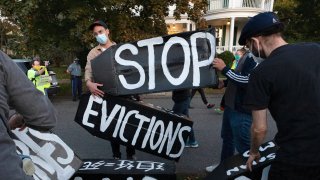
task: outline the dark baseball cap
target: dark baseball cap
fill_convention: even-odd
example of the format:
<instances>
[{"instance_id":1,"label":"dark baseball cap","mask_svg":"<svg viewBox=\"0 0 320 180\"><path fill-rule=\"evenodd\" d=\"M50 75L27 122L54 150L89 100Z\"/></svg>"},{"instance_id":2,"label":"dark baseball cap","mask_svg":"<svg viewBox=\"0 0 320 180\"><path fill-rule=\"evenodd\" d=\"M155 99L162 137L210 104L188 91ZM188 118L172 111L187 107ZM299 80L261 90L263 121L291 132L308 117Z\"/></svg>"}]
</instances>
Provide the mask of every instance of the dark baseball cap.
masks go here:
<instances>
[{"instance_id":1,"label":"dark baseball cap","mask_svg":"<svg viewBox=\"0 0 320 180\"><path fill-rule=\"evenodd\" d=\"M107 29L108 29L108 28L107 24L103 21L102 20L98 20L94 22L89 26L89 30L91 30L92 31L95 26L102 26Z\"/></svg>"},{"instance_id":2,"label":"dark baseball cap","mask_svg":"<svg viewBox=\"0 0 320 180\"><path fill-rule=\"evenodd\" d=\"M265 13L260 13L257 15L249 19L249 21L247 22L242 30L238 43L239 42L240 45L244 45L246 44L246 40L252 37L258 36L261 35L271 35L271 34L267 32L271 32L270 30L276 28L278 32L282 31L284 26L283 25L279 20L275 13L271 12L263 12ZM275 32L276 31L272 31L274 34Z\"/></svg>"}]
</instances>

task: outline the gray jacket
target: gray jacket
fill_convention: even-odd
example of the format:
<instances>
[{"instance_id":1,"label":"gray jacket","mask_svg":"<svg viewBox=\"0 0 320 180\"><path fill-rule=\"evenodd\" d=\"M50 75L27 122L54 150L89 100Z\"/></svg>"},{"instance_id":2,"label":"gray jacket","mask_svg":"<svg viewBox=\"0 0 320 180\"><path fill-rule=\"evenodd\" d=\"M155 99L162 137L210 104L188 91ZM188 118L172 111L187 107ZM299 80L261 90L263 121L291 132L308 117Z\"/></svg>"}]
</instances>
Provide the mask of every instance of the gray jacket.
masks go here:
<instances>
[{"instance_id":1,"label":"gray jacket","mask_svg":"<svg viewBox=\"0 0 320 180\"><path fill-rule=\"evenodd\" d=\"M17 154L14 142L10 137L8 133L7 124L9 113L9 107L13 108L23 116L26 124L28 126L41 131L49 130L55 126L57 118L55 110L49 99L36 89L32 83L20 69L7 55L0 51L0 150L0 175L1 179L30 179L24 173L22 169L22 163L21 159Z\"/></svg>"}]
</instances>

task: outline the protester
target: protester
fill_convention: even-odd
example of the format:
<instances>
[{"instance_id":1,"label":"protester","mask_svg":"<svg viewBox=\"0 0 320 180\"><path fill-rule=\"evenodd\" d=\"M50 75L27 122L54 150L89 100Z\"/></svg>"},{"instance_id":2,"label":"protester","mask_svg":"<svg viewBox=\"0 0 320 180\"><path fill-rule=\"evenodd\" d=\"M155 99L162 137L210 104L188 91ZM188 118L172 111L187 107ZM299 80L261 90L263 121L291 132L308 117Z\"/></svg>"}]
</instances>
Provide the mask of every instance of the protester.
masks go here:
<instances>
[{"instance_id":1,"label":"protester","mask_svg":"<svg viewBox=\"0 0 320 180\"><path fill-rule=\"evenodd\" d=\"M237 66L239 61L241 58L246 52L246 51L243 47L242 49L238 49L235 54L235 59L232 64L231 68L232 70L236 69ZM216 113L221 114L223 114L224 110L225 103L225 99L224 94L223 96L220 103L220 107L218 108L216 108L214 109Z\"/></svg>"},{"instance_id":2,"label":"protester","mask_svg":"<svg viewBox=\"0 0 320 180\"><path fill-rule=\"evenodd\" d=\"M47 96L48 95L46 89L50 87L49 77L50 78L46 69L48 65L47 61L45 65L46 66L41 66L41 62L39 57L34 57L32 61L31 60L31 65L32 67L28 70L27 75L29 79L30 80L31 80L38 90L39 90L44 94ZM45 77L48 78L47 82L46 83L44 79ZM45 76L46 77L40 75L47 75Z\"/></svg>"},{"instance_id":3,"label":"protester","mask_svg":"<svg viewBox=\"0 0 320 180\"><path fill-rule=\"evenodd\" d=\"M54 108L49 99L36 89L32 83L12 60L0 50L0 93L0 130L0 147L1 151L0 156L0 175L1 179L15 180L26 179L34 179L30 176L27 176L23 170L22 165L22 158L17 153L15 144L9 135L11 134L10 130L15 127L9 127L9 124L21 124L16 127L24 127L26 126L31 127L37 130L44 131L49 130L55 126L57 118ZM9 121L9 107L13 108L23 116L23 123L18 123L13 120Z\"/></svg>"},{"instance_id":4,"label":"protester","mask_svg":"<svg viewBox=\"0 0 320 180\"><path fill-rule=\"evenodd\" d=\"M207 99L204 92L203 88L198 88L196 89L192 89L191 95L191 99L192 99L197 91L200 93L203 103L205 104L208 109L212 108L216 105L214 104L208 103Z\"/></svg>"},{"instance_id":5,"label":"protester","mask_svg":"<svg viewBox=\"0 0 320 180\"><path fill-rule=\"evenodd\" d=\"M189 89L185 89L187 90L176 90L172 91L172 99L174 102L174 104L172 110L175 114L185 115L185 116L189 117L189 112L190 98L191 94ZM193 128L191 128L191 131L186 143L185 147L190 147L195 148L199 147L199 145L195 138Z\"/></svg>"},{"instance_id":6,"label":"protester","mask_svg":"<svg viewBox=\"0 0 320 180\"><path fill-rule=\"evenodd\" d=\"M87 88L88 88L92 95L97 96L103 97L104 96L104 92L98 88L104 85L103 84L95 83L92 75L91 60L93 59L99 55L104 51L112 46L116 44L116 43L111 41L109 38L109 34L110 32L106 23L101 20L97 20L99 21L96 21L90 25L89 30L92 31L93 35L96 39L99 44L99 45L92 49L89 53L87 57L87 63L85 69L85 79ZM114 159L121 159L120 144L114 141L111 141L112 150ZM135 154L135 150L133 146L128 145L126 149L127 155L127 159L133 160L136 159Z\"/></svg>"},{"instance_id":7,"label":"protester","mask_svg":"<svg viewBox=\"0 0 320 180\"><path fill-rule=\"evenodd\" d=\"M77 100L77 96L79 99L82 93L82 84L81 67L78 58L75 58L72 64L70 64L67 70L65 71L71 75L71 80L72 92L72 96L73 96L72 100L75 101Z\"/></svg>"},{"instance_id":8,"label":"protester","mask_svg":"<svg viewBox=\"0 0 320 180\"><path fill-rule=\"evenodd\" d=\"M310 43L288 44L282 37L281 33L284 27L275 14L271 12L265 12L257 15L251 18L244 27L240 35L239 44L247 46L255 57L255 58L262 62L251 74L244 105L252 110L253 120L251 131L252 135L250 154L247 162L247 166L251 171L253 161L260 159L259 147L263 142L265 138L267 130L267 110L268 108L276 123L278 131L275 140L279 148L276 154L275 160L271 165L269 173L269 179L274 180L293 179L300 180L304 179L313 180L320 180L320 130L320 60L320 45L316 43Z\"/></svg>"},{"instance_id":9,"label":"protester","mask_svg":"<svg viewBox=\"0 0 320 180\"><path fill-rule=\"evenodd\" d=\"M250 73L255 66L257 65L249 53L245 53L240 59L235 70L233 70L226 65L223 60L219 58L215 58L213 61L213 67L222 72L222 74L226 76L227 80L219 82L219 87L227 87L224 95L225 107L223 115L223 120L222 124L221 135L223 142L221 154L220 163L226 159L234 155L236 149L240 154L246 152L250 147L250 130L252 119L251 112L243 107L243 100L246 93L246 88L248 81ZM217 165L207 166L206 170L209 172L213 171ZM246 52L244 49L238 51Z\"/></svg>"}]
</instances>

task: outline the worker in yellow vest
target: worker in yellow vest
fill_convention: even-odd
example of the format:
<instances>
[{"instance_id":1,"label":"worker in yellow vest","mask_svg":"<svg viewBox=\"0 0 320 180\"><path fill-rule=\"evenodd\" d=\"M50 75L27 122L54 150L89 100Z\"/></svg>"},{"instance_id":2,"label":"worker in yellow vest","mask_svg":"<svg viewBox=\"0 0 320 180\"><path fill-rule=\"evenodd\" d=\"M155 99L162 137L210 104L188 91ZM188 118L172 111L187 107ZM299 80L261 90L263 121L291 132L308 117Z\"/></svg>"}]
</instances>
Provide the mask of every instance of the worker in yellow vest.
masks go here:
<instances>
[{"instance_id":1,"label":"worker in yellow vest","mask_svg":"<svg viewBox=\"0 0 320 180\"><path fill-rule=\"evenodd\" d=\"M47 96L47 94L46 89L50 87L51 78L50 77L47 70L47 66L48 64L46 62L45 66L40 66L40 58L38 57L36 57L31 61L32 67L33 68L29 69L27 74L29 79L31 80L38 90L40 90L43 94Z\"/></svg>"}]
</instances>

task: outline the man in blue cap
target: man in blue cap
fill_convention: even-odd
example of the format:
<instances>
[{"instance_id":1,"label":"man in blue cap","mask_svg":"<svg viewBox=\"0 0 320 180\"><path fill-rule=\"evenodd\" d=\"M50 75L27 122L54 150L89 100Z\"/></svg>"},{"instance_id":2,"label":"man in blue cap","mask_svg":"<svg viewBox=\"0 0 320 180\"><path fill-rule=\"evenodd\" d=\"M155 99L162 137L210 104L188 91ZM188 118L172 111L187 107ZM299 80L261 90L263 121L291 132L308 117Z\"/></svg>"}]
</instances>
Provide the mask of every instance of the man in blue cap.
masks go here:
<instances>
[{"instance_id":1,"label":"man in blue cap","mask_svg":"<svg viewBox=\"0 0 320 180\"><path fill-rule=\"evenodd\" d=\"M285 28L273 12L265 12L257 15L251 18L244 27L241 33L239 41L239 45L246 45L250 50L257 60L262 62L252 72L250 76L245 99L245 106L252 110L253 120L251 130L251 142L250 155L247 162L248 169L252 170L253 161L260 159L259 146L263 143L267 130L267 108L276 122L278 130L275 140L278 146L280 147L276 154L276 158L271 167L269 174L269 179L315 179L320 179L320 106L320 45L315 43L309 43L289 44L282 38L281 31Z\"/></svg>"}]
</instances>

